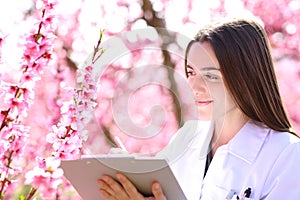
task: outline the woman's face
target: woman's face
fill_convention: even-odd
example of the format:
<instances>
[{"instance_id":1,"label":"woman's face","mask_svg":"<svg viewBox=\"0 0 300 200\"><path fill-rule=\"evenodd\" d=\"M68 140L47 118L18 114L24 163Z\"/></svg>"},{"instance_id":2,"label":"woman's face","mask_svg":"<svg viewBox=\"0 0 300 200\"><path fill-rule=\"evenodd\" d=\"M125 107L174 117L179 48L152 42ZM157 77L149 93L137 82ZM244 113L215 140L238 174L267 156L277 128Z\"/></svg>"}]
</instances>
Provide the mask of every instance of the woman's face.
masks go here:
<instances>
[{"instance_id":1,"label":"woman's face","mask_svg":"<svg viewBox=\"0 0 300 200\"><path fill-rule=\"evenodd\" d=\"M234 102L230 96L224 84L222 75L220 71L220 66L211 45L207 42L199 43L201 42L194 42L191 46L188 52L187 57L187 64L186 68L187 72L187 78L188 82L194 93L196 103L198 110L198 115L200 120L215 120L225 116L228 113L236 107Z\"/></svg>"}]
</instances>

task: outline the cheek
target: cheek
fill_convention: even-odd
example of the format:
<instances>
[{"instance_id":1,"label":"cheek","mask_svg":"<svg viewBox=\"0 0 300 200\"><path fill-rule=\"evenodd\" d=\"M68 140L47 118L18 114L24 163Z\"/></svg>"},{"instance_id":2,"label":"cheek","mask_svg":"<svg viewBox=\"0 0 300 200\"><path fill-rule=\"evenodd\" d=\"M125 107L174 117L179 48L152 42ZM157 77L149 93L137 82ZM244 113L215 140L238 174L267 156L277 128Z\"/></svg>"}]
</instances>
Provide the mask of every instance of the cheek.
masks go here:
<instances>
[{"instance_id":1,"label":"cheek","mask_svg":"<svg viewBox=\"0 0 300 200\"><path fill-rule=\"evenodd\" d=\"M191 87L191 89L194 84L194 79L192 77L188 77L190 78L187 78L187 82L190 87Z\"/></svg>"},{"instance_id":2,"label":"cheek","mask_svg":"<svg viewBox=\"0 0 300 200\"><path fill-rule=\"evenodd\" d=\"M235 108L235 104L233 100L229 94L226 90L224 86L216 85L214 86L210 86L210 94L214 102L212 106L213 106L213 115L216 116L222 115L233 108L234 106Z\"/></svg>"},{"instance_id":3,"label":"cheek","mask_svg":"<svg viewBox=\"0 0 300 200\"><path fill-rule=\"evenodd\" d=\"M214 103L219 104L224 104L224 101L225 103L227 96L226 98L226 93L225 88L221 85L210 85L209 87L209 91L210 95L214 101Z\"/></svg>"}]
</instances>

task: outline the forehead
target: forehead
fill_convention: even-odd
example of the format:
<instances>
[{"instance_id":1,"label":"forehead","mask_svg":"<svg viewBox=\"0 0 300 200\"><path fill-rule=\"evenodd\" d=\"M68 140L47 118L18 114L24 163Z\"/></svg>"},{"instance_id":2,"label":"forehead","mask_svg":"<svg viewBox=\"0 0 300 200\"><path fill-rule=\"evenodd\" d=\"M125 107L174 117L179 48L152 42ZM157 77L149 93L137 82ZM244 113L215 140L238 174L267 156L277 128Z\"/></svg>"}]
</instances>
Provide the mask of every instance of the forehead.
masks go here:
<instances>
[{"instance_id":1,"label":"forehead","mask_svg":"<svg viewBox=\"0 0 300 200\"><path fill-rule=\"evenodd\" d=\"M187 53L187 64L191 66L191 67L195 67L199 69L206 67L211 67L218 68L219 70L220 66L219 63L213 50L213 49L209 43L207 42L199 43L201 42L194 42L190 47Z\"/></svg>"}]
</instances>

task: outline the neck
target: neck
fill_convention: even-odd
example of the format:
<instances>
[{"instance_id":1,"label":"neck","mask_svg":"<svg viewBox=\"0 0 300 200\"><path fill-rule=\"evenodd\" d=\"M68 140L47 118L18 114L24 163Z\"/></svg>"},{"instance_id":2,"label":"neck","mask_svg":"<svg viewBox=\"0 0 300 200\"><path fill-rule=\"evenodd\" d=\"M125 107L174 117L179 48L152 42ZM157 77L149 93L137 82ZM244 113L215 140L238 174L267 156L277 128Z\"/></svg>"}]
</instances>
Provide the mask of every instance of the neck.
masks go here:
<instances>
[{"instance_id":1,"label":"neck","mask_svg":"<svg viewBox=\"0 0 300 200\"><path fill-rule=\"evenodd\" d=\"M215 153L218 148L219 147L223 145L228 143L239 131L245 124L249 119L248 117L243 114L240 110L236 108L228 113L224 116L216 120L214 126L214 132L211 144L212 155L213 157Z\"/></svg>"}]
</instances>

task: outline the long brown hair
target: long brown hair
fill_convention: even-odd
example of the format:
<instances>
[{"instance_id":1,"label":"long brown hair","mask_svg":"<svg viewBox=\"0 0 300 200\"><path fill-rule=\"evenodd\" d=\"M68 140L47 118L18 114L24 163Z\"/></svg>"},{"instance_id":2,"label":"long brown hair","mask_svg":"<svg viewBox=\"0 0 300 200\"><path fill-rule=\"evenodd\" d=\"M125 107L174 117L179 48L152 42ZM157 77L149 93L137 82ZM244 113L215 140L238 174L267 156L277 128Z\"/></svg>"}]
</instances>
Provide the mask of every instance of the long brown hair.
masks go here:
<instances>
[{"instance_id":1,"label":"long brown hair","mask_svg":"<svg viewBox=\"0 0 300 200\"><path fill-rule=\"evenodd\" d=\"M220 22L207 26L200 30L195 37L195 40L191 41L186 50L185 63L187 62L187 54L191 45L195 42L209 42L213 48L220 65L225 84L237 104L243 113L253 120L260 122L273 129L278 131L296 134L292 127L285 110L282 102L274 69L273 61L270 51L270 45L264 28L257 21L242 19L235 19L230 21Z\"/></svg>"}]
</instances>

